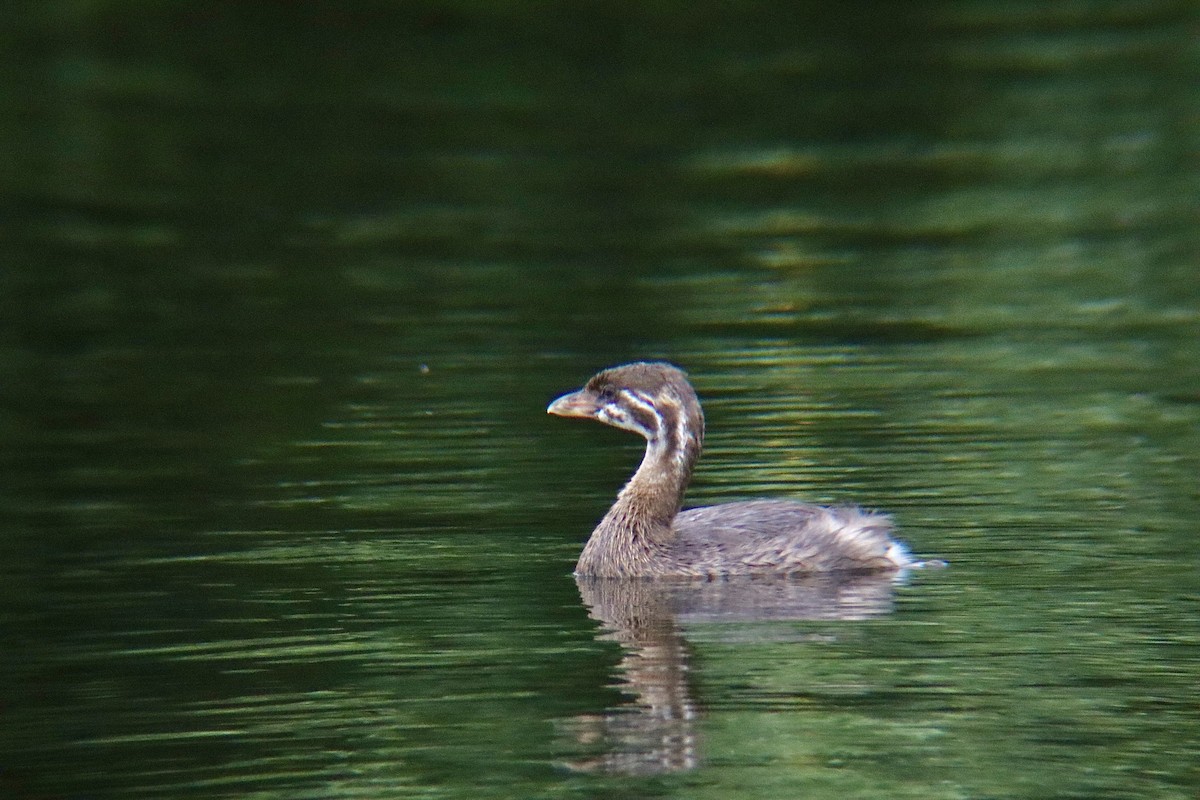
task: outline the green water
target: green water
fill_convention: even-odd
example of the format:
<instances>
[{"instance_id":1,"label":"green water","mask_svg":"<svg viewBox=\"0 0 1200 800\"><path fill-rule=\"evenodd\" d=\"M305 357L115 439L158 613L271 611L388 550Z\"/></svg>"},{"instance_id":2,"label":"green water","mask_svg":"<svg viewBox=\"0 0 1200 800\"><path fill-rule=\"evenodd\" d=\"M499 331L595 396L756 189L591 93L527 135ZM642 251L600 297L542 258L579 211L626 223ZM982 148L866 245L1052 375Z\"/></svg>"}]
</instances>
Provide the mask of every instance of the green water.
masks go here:
<instances>
[{"instance_id":1,"label":"green water","mask_svg":"<svg viewBox=\"0 0 1200 800\"><path fill-rule=\"evenodd\" d=\"M1193 798L1200 783L1200 234L1200 67L1193 2L1037 3L471 4L18 3L0 14L0 629L0 796L14 798L695 797ZM951 565L890 581L716 587L684 593L577 586L569 573L584 539L638 459L638 441L617 431L546 417L545 403L602 367L638 358L669 358L689 369L708 413L707 449L688 501L699 504L768 495L860 504L890 512L913 551Z\"/></svg>"}]
</instances>

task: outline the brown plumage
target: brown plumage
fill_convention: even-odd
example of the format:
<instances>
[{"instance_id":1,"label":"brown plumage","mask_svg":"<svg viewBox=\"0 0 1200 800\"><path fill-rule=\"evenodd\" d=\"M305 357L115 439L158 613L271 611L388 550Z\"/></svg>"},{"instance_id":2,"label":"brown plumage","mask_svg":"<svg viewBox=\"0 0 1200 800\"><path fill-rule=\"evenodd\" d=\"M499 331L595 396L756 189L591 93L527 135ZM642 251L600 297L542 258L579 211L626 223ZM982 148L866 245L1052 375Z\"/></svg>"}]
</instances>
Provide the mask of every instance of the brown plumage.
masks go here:
<instances>
[{"instance_id":1,"label":"brown plumage","mask_svg":"<svg viewBox=\"0 0 1200 800\"><path fill-rule=\"evenodd\" d=\"M783 500L755 500L680 511L683 497L702 447L705 423L699 401L684 372L669 364L638 362L602 371L589 380L585 387L556 399L546 410L558 416L588 418L638 433L648 441L642 463L590 537L577 564L576 575L603 577L677 577L710 578L732 575L894 570L917 565L903 545L890 538L890 518L851 507L830 508Z\"/></svg>"}]
</instances>

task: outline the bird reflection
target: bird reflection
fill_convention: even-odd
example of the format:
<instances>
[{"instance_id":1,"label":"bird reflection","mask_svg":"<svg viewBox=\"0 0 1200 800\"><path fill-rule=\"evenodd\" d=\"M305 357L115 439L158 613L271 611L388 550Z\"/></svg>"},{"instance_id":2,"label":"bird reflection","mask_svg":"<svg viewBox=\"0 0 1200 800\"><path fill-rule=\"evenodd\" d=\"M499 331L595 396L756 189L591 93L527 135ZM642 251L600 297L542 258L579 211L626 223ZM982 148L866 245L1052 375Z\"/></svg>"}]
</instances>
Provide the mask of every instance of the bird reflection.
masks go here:
<instances>
[{"instance_id":1,"label":"bird reflection","mask_svg":"<svg viewBox=\"0 0 1200 800\"><path fill-rule=\"evenodd\" d=\"M648 775L687 771L700 764L697 729L701 713L691 693L689 678L689 653L683 630L690 623L717 623L822 620L861 620L885 615L891 611L896 575L876 574L849 575L825 574L816 576L731 579L709 582L664 582L647 580L576 577L577 585L590 616L602 624L597 639L618 642L624 652L618 667L618 686L630 699L602 714L576 717L567 724L575 742L598 754L569 764L575 770ZM755 641L798 637L793 626L754 627ZM705 634L746 641L746 625L722 627L714 624Z\"/></svg>"}]
</instances>

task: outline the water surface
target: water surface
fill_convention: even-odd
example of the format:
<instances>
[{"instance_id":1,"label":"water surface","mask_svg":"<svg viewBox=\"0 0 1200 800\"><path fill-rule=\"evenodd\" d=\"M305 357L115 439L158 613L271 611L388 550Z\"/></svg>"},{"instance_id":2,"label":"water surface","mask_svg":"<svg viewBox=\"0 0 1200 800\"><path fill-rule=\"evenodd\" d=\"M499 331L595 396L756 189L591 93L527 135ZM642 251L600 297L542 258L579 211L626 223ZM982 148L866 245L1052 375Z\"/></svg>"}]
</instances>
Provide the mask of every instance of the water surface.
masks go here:
<instances>
[{"instance_id":1,"label":"water surface","mask_svg":"<svg viewBox=\"0 0 1200 800\"><path fill-rule=\"evenodd\" d=\"M41 4L5 14L0 292L3 504L0 526L0 794L17 797L805 797L1190 798L1199 782L1200 413L1195 10L1187 2L1100 3L804 4L557 10L462 3L188 11L150 4ZM569 575L583 540L639 457L638 442L620 432L546 417L545 403L602 367L637 358L668 358L688 368L706 405L709 433L690 504L772 495L861 504L892 513L912 550L951 565L890 580L599 592Z\"/></svg>"}]
</instances>

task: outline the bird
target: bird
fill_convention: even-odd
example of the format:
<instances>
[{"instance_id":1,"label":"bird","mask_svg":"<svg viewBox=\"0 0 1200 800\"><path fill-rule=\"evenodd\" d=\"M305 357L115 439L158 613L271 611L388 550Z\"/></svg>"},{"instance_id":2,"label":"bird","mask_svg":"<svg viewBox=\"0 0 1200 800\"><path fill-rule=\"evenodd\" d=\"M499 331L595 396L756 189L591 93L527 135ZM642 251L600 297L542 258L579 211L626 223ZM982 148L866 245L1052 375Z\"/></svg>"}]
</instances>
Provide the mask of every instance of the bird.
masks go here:
<instances>
[{"instance_id":1,"label":"bird","mask_svg":"<svg viewBox=\"0 0 1200 800\"><path fill-rule=\"evenodd\" d=\"M714 579L741 576L899 571L921 565L902 543L892 538L892 522L889 516L851 506L829 507L782 499L760 499L681 510L685 493L703 446L705 423L699 399L683 370L667 362L636 362L608 368L591 377L582 388L556 398L546 412L561 417L589 419L641 435L646 441L645 456L585 545L574 570L576 577Z\"/></svg>"}]
</instances>

